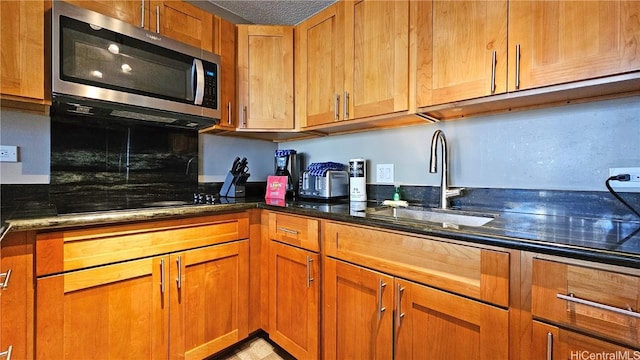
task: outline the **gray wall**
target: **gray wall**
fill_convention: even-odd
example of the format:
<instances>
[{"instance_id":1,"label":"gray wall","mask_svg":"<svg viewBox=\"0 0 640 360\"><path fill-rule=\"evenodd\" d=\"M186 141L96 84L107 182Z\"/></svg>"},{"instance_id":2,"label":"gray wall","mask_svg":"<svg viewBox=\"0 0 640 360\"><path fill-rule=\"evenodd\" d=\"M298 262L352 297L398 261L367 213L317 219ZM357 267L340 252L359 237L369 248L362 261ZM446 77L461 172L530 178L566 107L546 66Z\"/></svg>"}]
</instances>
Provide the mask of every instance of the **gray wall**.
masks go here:
<instances>
[{"instance_id":1,"label":"gray wall","mask_svg":"<svg viewBox=\"0 0 640 360\"><path fill-rule=\"evenodd\" d=\"M395 164L395 181L407 185L439 185L439 174L428 174L428 150L432 132L437 129L443 129L449 142L451 181L452 186L503 188L576 190L592 190L605 191L604 182L608 175L608 167L640 167L640 96L628 98L521 112L510 113L379 131L276 144L269 142L204 134L200 136L200 182L222 182L235 156L248 157L251 176L250 181L264 181L273 171L274 149L292 148L305 154L305 163L327 161L347 162L352 157L368 158L368 183L375 183L375 168L377 164ZM49 179L49 120L45 117L14 112L2 111L0 115L0 144L21 146L21 164L0 163L0 182L5 184L14 183L47 183Z\"/></svg>"},{"instance_id":2,"label":"gray wall","mask_svg":"<svg viewBox=\"0 0 640 360\"><path fill-rule=\"evenodd\" d=\"M50 166L50 122L49 117L12 111L0 111L0 145L13 145L19 147L18 163L0 163L0 184L49 184Z\"/></svg>"},{"instance_id":3,"label":"gray wall","mask_svg":"<svg viewBox=\"0 0 640 360\"><path fill-rule=\"evenodd\" d=\"M603 190L609 167L640 167L640 96L621 99L480 117L373 132L321 138L280 144L279 148L291 148L305 154L307 166L310 162L334 161L347 163L350 158L361 157L368 159L368 183L376 183L375 170L377 164L394 164L395 181L402 184L440 186L439 174L428 174L430 138L436 129L443 129L448 140L450 161L450 182L453 186L474 187L564 190Z\"/></svg>"}]
</instances>

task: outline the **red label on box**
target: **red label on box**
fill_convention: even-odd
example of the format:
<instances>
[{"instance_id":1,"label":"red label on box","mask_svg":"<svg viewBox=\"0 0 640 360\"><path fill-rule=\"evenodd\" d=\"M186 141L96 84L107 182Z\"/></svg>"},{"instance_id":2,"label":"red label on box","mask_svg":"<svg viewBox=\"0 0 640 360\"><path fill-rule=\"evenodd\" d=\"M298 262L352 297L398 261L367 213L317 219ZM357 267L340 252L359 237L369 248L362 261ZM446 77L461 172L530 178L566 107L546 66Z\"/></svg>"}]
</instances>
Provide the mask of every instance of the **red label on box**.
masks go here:
<instances>
[{"instance_id":1,"label":"red label on box","mask_svg":"<svg viewBox=\"0 0 640 360\"><path fill-rule=\"evenodd\" d=\"M288 176L268 176L267 183L265 198L268 199L279 199L283 200L285 199L288 182Z\"/></svg>"}]
</instances>

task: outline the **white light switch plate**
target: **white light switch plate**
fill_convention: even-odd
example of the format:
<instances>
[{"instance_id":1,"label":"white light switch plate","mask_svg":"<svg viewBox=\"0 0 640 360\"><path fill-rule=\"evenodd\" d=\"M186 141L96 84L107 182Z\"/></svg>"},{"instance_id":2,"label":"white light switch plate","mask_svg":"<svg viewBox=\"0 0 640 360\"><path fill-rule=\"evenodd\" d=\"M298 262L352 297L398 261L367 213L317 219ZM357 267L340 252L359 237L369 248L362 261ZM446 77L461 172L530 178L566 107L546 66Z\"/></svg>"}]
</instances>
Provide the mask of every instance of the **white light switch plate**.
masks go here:
<instances>
[{"instance_id":1,"label":"white light switch plate","mask_svg":"<svg viewBox=\"0 0 640 360\"><path fill-rule=\"evenodd\" d=\"M376 182L379 183L394 183L394 165L392 164L377 164L376 169Z\"/></svg>"},{"instance_id":2,"label":"white light switch plate","mask_svg":"<svg viewBox=\"0 0 640 360\"><path fill-rule=\"evenodd\" d=\"M0 162L18 162L18 147L14 146L0 145Z\"/></svg>"}]
</instances>

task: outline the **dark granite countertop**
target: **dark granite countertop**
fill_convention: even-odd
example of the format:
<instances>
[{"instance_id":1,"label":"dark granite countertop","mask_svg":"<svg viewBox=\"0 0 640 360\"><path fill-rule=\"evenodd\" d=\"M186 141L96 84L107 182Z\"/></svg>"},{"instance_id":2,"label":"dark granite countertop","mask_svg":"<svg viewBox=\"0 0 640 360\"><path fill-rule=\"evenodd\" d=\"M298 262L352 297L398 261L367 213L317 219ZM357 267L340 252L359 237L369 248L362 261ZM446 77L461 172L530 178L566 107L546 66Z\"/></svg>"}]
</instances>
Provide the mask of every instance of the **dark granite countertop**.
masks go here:
<instances>
[{"instance_id":1,"label":"dark granite countertop","mask_svg":"<svg viewBox=\"0 0 640 360\"><path fill-rule=\"evenodd\" d=\"M9 231L36 230L150 220L169 217L190 216L241 211L254 208L260 208L387 229L454 239L476 243L576 258L636 268L640 268L640 221L587 217L526 213L511 211L490 211L498 216L486 225L478 227L464 226L454 226L438 223L404 221L386 217L373 216L365 212L352 210L348 202L330 204L313 202L289 202L278 204L269 204L260 198L249 198L222 204L209 205L205 204L161 203L142 208L72 213L59 215L53 205L48 203L28 202L15 209L2 212L2 236ZM372 200L367 206L372 207L380 206Z\"/></svg>"}]
</instances>

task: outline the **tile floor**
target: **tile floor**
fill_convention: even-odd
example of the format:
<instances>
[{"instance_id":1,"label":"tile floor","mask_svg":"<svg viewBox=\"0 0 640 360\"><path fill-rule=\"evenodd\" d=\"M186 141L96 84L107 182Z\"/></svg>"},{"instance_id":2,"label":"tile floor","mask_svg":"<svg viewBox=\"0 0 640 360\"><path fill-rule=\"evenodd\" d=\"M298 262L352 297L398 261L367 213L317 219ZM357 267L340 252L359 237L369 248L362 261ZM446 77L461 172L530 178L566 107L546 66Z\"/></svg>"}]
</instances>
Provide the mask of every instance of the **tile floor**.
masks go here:
<instances>
[{"instance_id":1,"label":"tile floor","mask_svg":"<svg viewBox=\"0 0 640 360\"><path fill-rule=\"evenodd\" d=\"M294 360L296 359L283 350L261 337L256 337L246 342L241 344L234 348L219 355L210 358L209 360Z\"/></svg>"}]
</instances>

